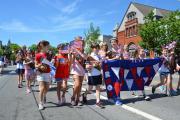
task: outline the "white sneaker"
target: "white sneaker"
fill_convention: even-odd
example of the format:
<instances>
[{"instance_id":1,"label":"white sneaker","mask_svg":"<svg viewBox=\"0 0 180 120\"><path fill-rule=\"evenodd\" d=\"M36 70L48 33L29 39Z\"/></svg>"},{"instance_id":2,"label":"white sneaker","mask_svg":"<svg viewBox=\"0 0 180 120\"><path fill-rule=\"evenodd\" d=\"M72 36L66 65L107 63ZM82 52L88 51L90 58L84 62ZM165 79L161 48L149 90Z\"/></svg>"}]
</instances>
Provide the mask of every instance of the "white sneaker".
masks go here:
<instances>
[{"instance_id":1,"label":"white sneaker","mask_svg":"<svg viewBox=\"0 0 180 120\"><path fill-rule=\"evenodd\" d=\"M148 96L144 96L144 98L146 101L150 101L152 99Z\"/></svg>"},{"instance_id":2,"label":"white sneaker","mask_svg":"<svg viewBox=\"0 0 180 120\"><path fill-rule=\"evenodd\" d=\"M39 110L43 110L44 108L43 104L41 103L39 103Z\"/></svg>"},{"instance_id":3,"label":"white sneaker","mask_svg":"<svg viewBox=\"0 0 180 120\"><path fill-rule=\"evenodd\" d=\"M31 93L31 91L28 87L26 91L27 93Z\"/></svg>"},{"instance_id":4,"label":"white sneaker","mask_svg":"<svg viewBox=\"0 0 180 120\"><path fill-rule=\"evenodd\" d=\"M66 98L64 97L62 97L61 104L65 104L66 102Z\"/></svg>"}]
</instances>

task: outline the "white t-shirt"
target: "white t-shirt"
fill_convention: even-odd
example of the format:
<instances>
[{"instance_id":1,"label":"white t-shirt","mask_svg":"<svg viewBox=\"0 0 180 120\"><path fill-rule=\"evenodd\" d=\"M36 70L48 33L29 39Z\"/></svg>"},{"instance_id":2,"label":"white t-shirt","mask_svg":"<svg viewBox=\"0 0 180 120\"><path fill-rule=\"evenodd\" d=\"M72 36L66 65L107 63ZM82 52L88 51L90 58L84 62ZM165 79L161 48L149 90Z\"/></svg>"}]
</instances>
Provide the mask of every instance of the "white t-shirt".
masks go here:
<instances>
[{"instance_id":1,"label":"white t-shirt","mask_svg":"<svg viewBox=\"0 0 180 120\"><path fill-rule=\"evenodd\" d=\"M163 64L162 65L159 69L158 72L161 73L166 72L170 72L168 68L164 66L166 65Z\"/></svg>"},{"instance_id":2,"label":"white t-shirt","mask_svg":"<svg viewBox=\"0 0 180 120\"><path fill-rule=\"evenodd\" d=\"M3 66L4 64L4 62L2 61L0 61L0 66Z\"/></svg>"},{"instance_id":3,"label":"white t-shirt","mask_svg":"<svg viewBox=\"0 0 180 120\"><path fill-rule=\"evenodd\" d=\"M168 66L167 68L164 64L164 62L159 69L158 71L159 73L166 72L170 72L168 68ZM168 60L168 58L166 57L164 57L167 62Z\"/></svg>"},{"instance_id":4,"label":"white t-shirt","mask_svg":"<svg viewBox=\"0 0 180 120\"><path fill-rule=\"evenodd\" d=\"M90 73L89 71L87 74L89 76L97 76L101 75L101 71L97 69L94 67L93 67ZM97 54L93 53L92 52L90 56L95 59L95 60L100 61L100 56Z\"/></svg>"},{"instance_id":5,"label":"white t-shirt","mask_svg":"<svg viewBox=\"0 0 180 120\"><path fill-rule=\"evenodd\" d=\"M19 63L18 61L17 65L17 69L24 69L24 67L23 63Z\"/></svg>"}]
</instances>

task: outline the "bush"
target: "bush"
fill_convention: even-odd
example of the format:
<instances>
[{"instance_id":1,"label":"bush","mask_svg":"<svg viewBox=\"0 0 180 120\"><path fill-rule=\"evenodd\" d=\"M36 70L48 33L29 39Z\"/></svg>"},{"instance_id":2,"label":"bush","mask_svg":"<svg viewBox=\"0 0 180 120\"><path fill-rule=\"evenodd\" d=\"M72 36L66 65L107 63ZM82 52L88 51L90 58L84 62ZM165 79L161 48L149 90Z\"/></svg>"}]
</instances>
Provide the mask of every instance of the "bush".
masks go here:
<instances>
[{"instance_id":1,"label":"bush","mask_svg":"<svg viewBox=\"0 0 180 120\"><path fill-rule=\"evenodd\" d=\"M3 50L1 48L0 50L0 56L4 55L3 54Z\"/></svg>"}]
</instances>

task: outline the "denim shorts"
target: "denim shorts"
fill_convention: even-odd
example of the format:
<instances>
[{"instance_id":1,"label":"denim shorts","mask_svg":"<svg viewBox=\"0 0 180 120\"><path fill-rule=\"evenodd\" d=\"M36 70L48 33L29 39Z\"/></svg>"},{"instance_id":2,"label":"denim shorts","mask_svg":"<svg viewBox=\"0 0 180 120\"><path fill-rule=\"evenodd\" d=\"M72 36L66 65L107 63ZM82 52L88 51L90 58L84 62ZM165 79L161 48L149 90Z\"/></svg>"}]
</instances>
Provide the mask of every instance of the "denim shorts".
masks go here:
<instances>
[{"instance_id":1,"label":"denim shorts","mask_svg":"<svg viewBox=\"0 0 180 120\"><path fill-rule=\"evenodd\" d=\"M50 77L50 73L41 73L43 74L38 74L37 77L37 81L40 82L45 82L49 83L51 81Z\"/></svg>"},{"instance_id":2,"label":"denim shorts","mask_svg":"<svg viewBox=\"0 0 180 120\"><path fill-rule=\"evenodd\" d=\"M160 74L159 72L160 76L168 76L169 73L170 75L170 72L160 72Z\"/></svg>"},{"instance_id":3,"label":"denim shorts","mask_svg":"<svg viewBox=\"0 0 180 120\"><path fill-rule=\"evenodd\" d=\"M62 82L63 79L61 78L55 78L56 82Z\"/></svg>"}]
</instances>

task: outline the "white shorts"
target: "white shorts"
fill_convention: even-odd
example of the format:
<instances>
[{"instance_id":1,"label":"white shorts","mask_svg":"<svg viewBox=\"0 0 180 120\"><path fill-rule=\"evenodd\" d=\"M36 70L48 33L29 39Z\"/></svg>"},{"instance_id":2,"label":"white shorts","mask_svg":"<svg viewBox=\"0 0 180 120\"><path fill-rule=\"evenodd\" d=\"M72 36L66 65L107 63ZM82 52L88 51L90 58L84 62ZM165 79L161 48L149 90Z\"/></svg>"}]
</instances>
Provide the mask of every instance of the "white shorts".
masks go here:
<instances>
[{"instance_id":1,"label":"white shorts","mask_svg":"<svg viewBox=\"0 0 180 120\"><path fill-rule=\"evenodd\" d=\"M0 66L3 66L4 64L4 62L0 61Z\"/></svg>"},{"instance_id":2,"label":"white shorts","mask_svg":"<svg viewBox=\"0 0 180 120\"><path fill-rule=\"evenodd\" d=\"M39 82L43 81L46 82L50 82L51 81L50 74L51 73L44 73L37 75L37 81Z\"/></svg>"}]
</instances>

